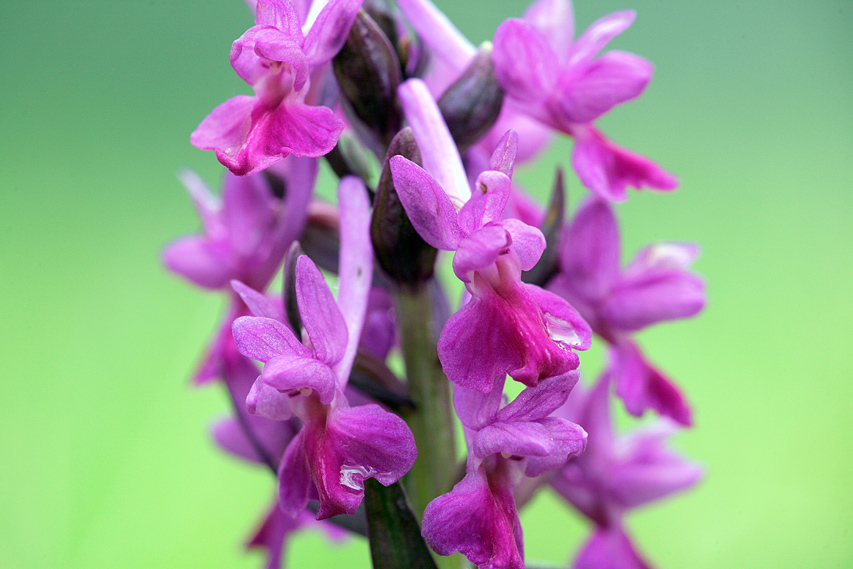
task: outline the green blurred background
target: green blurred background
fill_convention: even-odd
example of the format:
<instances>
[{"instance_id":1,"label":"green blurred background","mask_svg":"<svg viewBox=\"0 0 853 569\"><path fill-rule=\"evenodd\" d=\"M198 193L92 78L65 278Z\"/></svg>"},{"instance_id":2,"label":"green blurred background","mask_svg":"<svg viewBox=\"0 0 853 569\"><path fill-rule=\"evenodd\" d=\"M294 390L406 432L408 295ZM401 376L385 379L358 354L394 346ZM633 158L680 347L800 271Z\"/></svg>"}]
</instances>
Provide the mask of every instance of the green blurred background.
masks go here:
<instances>
[{"instance_id":1,"label":"green blurred background","mask_svg":"<svg viewBox=\"0 0 853 569\"><path fill-rule=\"evenodd\" d=\"M187 379L219 316L220 302L165 274L157 256L166 242L199 226L175 172L189 166L214 183L223 171L212 154L189 146L189 133L215 105L248 89L228 67L229 44L253 23L241 0L153 0L141 2L6 0L0 19L0 287L0 311L3 400L0 415L0 567L260 567L261 555L240 548L275 491L268 472L237 462L214 449L206 430L227 408L221 389L192 389ZM642 98L610 114L600 125L615 141L654 158L682 178L677 194L635 193L619 208L627 255L652 240L699 241L704 251L696 267L708 280L709 310L695 321L659 326L641 335L649 355L684 386L696 410L696 428L678 437L678 447L707 467L707 479L694 492L635 514L629 522L640 549L661 569L853 567L852 413L850 325L853 320L853 5L850 1L657 2L652 0L576 1L579 30L610 10L636 8L639 19L613 46L643 55L656 63L656 77ZM523 515L528 559L565 563L586 534L586 525L550 495L541 495ZM286 556L291 567L367 567L367 547L361 540L330 545L316 532L295 537ZM507 0L443 1L438 3L474 43L489 39L502 18L519 15L526 4ZM518 174L521 181L540 192L551 183L554 162L568 163L570 144L561 141L535 169ZM573 203L584 192L573 183Z\"/></svg>"}]
</instances>

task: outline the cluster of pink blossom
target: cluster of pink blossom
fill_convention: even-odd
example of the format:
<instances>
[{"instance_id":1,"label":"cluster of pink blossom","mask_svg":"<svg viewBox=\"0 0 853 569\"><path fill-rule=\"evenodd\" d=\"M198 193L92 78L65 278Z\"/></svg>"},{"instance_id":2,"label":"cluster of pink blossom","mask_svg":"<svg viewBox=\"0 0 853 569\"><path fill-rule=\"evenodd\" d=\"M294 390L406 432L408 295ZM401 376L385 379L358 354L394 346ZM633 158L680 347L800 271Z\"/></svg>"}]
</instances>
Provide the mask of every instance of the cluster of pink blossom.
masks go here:
<instances>
[{"instance_id":1,"label":"cluster of pink blossom","mask_svg":"<svg viewBox=\"0 0 853 569\"><path fill-rule=\"evenodd\" d=\"M204 233L179 239L164 251L167 268L201 287L225 292L229 307L194 379L224 383L234 407L233 416L214 427L216 442L235 455L267 466L278 478L277 498L249 545L266 548L269 567L279 567L286 537L317 518L333 530L368 535L375 567L436 567L524 568L523 537L518 512L541 487L549 485L594 526L590 537L570 563L577 569L646 568L622 522L628 510L693 485L702 472L665 445L669 435L691 422L691 409L677 386L648 361L631 334L654 323L693 316L705 305L704 281L688 270L698 251L694 244L660 243L644 248L626 268L620 268L620 241L613 203L627 199L627 187L674 190L677 179L650 160L613 144L593 124L614 106L639 97L652 76L652 64L634 54L600 50L633 23L634 12L618 12L599 19L575 39L570 0L538 0L519 18L502 22L491 41L474 48L428 0L256 0L248 2L257 23L232 44L231 65L256 95L236 96L213 110L190 137L194 146L213 151L227 170L220 199L190 172L183 177L202 219ZM558 132L574 138L571 166L591 193L566 223L560 171L549 208L539 208L512 179L515 164L533 159ZM579 351L587 350L596 337L609 345L609 360L601 377L589 388L579 383ZM466 288L460 307L454 313L434 269L441 250L453 252L452 273ZM624 437L613 432L609 405L613 394L634 417L654 410L656 421ZM313 198L320 156L339 178L337 207ZM456 452L457 422L461 423L468 458ZM504 394L507 379L523 384L514 399ZM267 290L279 270L283 275L281 291ZM321 269L337 278L336 298Z\"/></svg>"}]
</instances>

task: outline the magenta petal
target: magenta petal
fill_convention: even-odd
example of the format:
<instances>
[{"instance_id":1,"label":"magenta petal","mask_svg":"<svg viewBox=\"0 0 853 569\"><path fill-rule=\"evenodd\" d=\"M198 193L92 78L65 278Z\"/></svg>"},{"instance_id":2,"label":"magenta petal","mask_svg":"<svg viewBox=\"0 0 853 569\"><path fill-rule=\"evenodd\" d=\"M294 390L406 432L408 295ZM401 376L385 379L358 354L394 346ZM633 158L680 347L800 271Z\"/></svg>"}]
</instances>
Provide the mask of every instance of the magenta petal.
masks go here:
<instances>
[{"instance_id":1,"label":"magenta petal","mask_svg":"<svg viewBox=\"0 0 853 569\"><path fill-rule=\"evenodd\" d=\"M547 417L538 421L549 435L551 446L549 453L544 456L532 456L528 459L524 472L527 477L536 477L551 472L563 466L572 457L582 453L586 445L587 433L579 425L563 419L552 417Z\"/></svg>"},{"instance_id":2,"label":"magenta petal","mask_svg":"<svg viewBox=\"0 0 853 569\"><path fill-rule=\"evenodd\" d=\"M281 355L291 355L305 357L310 356L310 351L296 339L292 331L285 326L282 322L268 318L256 317L240 317L233 322L232 329L234 339L240 353L247 357L261 361L267 362Z\"/></svg>"},{"instance_id":3,"label":"magenta petal","mask_svg":"<svg viewBox=\"0 0 853 569\"><path fill-rule=\"evenodd\" d=\"M520 422L495 422L481 429L474 437L471 452L481 460L491 455L501 453L522 457L533 456L547 456L553 449L553 442L549 430L537 422L518 421Z\"/></svg>"},{"instance_id":4,"label":"magenta petal","mask_svg":"<svg viewBox=\"0 0 853 569\"><path fill-rule=\"evenodd\" d=\"M232 417L230 417L216 423L213 427L212 432L214 439L219 446L232 454L253 462L261 462L261 459L253 447L250 440L246 437L244 429L238 420Z\"/></svg>"},{"instance_id":5,"label":"magenta petal","mask_svg":"<svg viewBox=\"0 0 853 569\"><path fill-rule=\"evenodd\" d=\"M516 19L510 19L499 25L494 38L493 60L498 81L508 95L526 104L534 103L545 100L556 87L559 70L559 57L548 44L546 38L529 23Z\"/></svg>"},{"instance_id":6,"label":"magenta petal","mask_svg":"<svg viewBox=\"0 0 853 569\"><path fill-rule=\"evenodd\" d=\"M621 447L623 461L612 470L614 495L625 508L633 508L659 499L692 486L702 478L702 468L686 460L674 451L665 447L665 442L676 430L671 423L633 433L627 437Z\"/></svg>"},{"instance_id":7,"label":"magenta petal","mask_svg":"<svg viewBox=\"0 0 853 569\"><path fill-rule=\"evenodd\" d=\"M650 408L684 426L690 426L692 422L692 412L685 398L674 384L658 370L650 365L633 342L624 340L611 348L611 357L612 361L610 371L615 379L616 393L623 401L628 412L635 416L640 416Z\"/></svg>"},{"instance_id":8,"label":"magenta petal","mask_svg":"<svg viewBox=\"0 0 853 569\"><path fill-rule=\"evenodd\" d=\"M317 358L326 365L331 366L340 360L347 343L347 326L322 274L309 257L303 255L298 258L296 266L296 296L300 314Z\"/></svg>"},{"instance_id":9,"label":"magenta petal","mask_svg":"<svg viewBox=\"0 0 853 569\"><path fill-rule=\"evenodd\" d=\"M221 235L223 230L220 213L222 206L221 199L213 194L202 178L192 170L184 169L179 174L179 179L186 188L201 219L205 234L209 237Z\"/></svg>"},{"instance_id":10,"label":"magenta petal","mask_svg":"<svg viewBox=\"0 0 853 569\"><path fill-rule=\"evenodd\" d=\"M679 271L645 275L624 280L616 287L604 311L604 317L613 326L623 330L636 331L657 322L691 317L699 313L704 307L706 299L704 282L699 276Z\"/></svg>"},{"instance_id":11,"label":"magenta petal","mask_svg":"<svg viewBox=\"0 0 853 569\"><path fill-rule=\"evenodd\" d=\"M572 163L583 184L604 199L615 203L627 200L626 187L640 188L646 187L663 191L675 190L678 184L677 178L664 170L649 159L613 144L595 129L590 127L583 129L574 129L576 142L572 157Z\"/></svg>"},{"instance_id":12,"label":"magenta petal","mask_svg":"<svg viewBox=\"0 0 853 569\"><path fill-rule=\"evenodd\" d=\"M619 276L620 249L618 224L612 207L605 201L593 198L588 200L580 207L567 231L564 232L560 250L560 258L561 272L573 294L589 302L597 302L609 295Z\"/></svg>"},{"instance_id":13,"label":"magenta petal","mask_svg":"<svg viewBox=\"0 0 853 569\"><path fill-rule=\"evenodd\" d=\"M583 350L590 349L592 332L589 326L576 310L562 298L555 294L530 284L525 284L524 288L543 313L543 318L549 337L553 340L561 343L572 349Z\"/></svg>"},{"instance_id":14,"label":"magenta petal","mask_svg":"<svg viewBox=\"0 0 853 569\"><path fill-rule=\"evenodd\" d=\"M326 429L331 436L336 436L341 449L346 452L346 458L341 466L340 479L353 484L362 485L365 478L372 477L385 486L392 484L409 471L417 456L414 438L407 424L399 417L374 404L362 406L336 409L331 416Z\"/></svg>"},{"instance_id":15,"label":"magenta petal","mask_svg":"<svg viewBox=\"0 0 853 569\"><path fill-rule=\"evenodd\" d=\"M339 182L338 191L340 226L339 282L338 305L347 328L348 338L341 358L334 368L341 385L346 384L355 357L365 320L373 273L373 251L370 235L371 205L367 189L363 181L355 176L346 176Z\"/></svg>"},{"instance_id":16,"label":"magenta petal","mask_svg":"<svg viewBox=\"0 0 853 569\"><path fill-rule=\"evenodd\" d=\"M273 27L265 26L254 26L245 32L232 46L230 57L232 67L239 76L250 85L254 85L260 81L263 76L269 73L269 64L264 60L279 62L285 62L289 64L294 74L294 90L300 90L308 77L308 66L300 45L281 31Z\"/></svg>"},{"instance_id":17,"label":"magenta petal","mask_svg":"<svg viewBox=\"0 0 853 569\"><path fill-rule=\"evenodd\" d=\"M287 35L274 28L258 27L254 38L254 51L257 55L270 61L289 64L292 75L292 90L301 92L308 78L310 70L309 63L305 56L299 43Z\"/></svg>"},{"instance_id":18,"label":"magenta petal","mask_svg":"<svg viewBox=\"0 0 853 569\"><path fill-rule=\"evenodd\" d=\"M639 251L624 272L624 277L631 278L653 271L674 271L678 270L687 271L699 255L699 247L693 243L682 243L662 242L647 246Z\"/></svg>"},{"instance_id":19,"label":"magenta petal","mask_svg":"<svg viewBox=\"0 0 853 569\"><path fill-rule=\"evenodd\" d=\"M591 539L585 544L572 565L572 569L652 569L649 565L640 557L633 547L629 539L622 529L618 528L597 528Z\"/></svg>"},{"instance_id":20,"label":"magenta petal","mask_svg":"<svg viewBox=\"0 0 853 569\"><path fill-rule=\"evenodd\" d=\"M650 81L653 70L652 64L643 58L629 53L613 51L606 54L592 63L579 74L570 74L561 79L558 96L553 103L559 116L567 123L588 123L598 118L618 104L626 102L640 95Z\"/></svg>"},{"instance_id":21,"label":"magenta petal","mask_svg":"<svg viewBox=\"0 0 853 569\"><path fill-rule=\"evenodd\" d=\"M163 259L166 266L169 270L186 278L198 286L211 289L218 289L225 286L236 268L230 256L226 244L212 241L205 237L195 236L189 236L180 239L167 246L163 253Z\"/></svg>"},{"instance_id":22,"label":"magenta petal","mask_svg":"<svg viewBox=\"0 0 853 569\"><path fill-rule=\"evenodd\" d=\"M546 241L544 236L540 230L525 223L518 219L503 219L500 223L510 234L512 241L512 250L518 255L522 270L529 270L533 268L539 260L546 247Z\"/></svg>"},{"instance_id":23,"label":"magenta petal","mask_svg":"<svg viewBox=\"0 0 853 569\"><path fill-rule=\"evenodd\" d=\"M518 150L519 135L515 130L509 129L502 137L497 144L493 153L490 158L489 169L500 172L511 178Z\"/></svg>"},{"instance_id":24,"label":"magenta petal","mask_svg":"<svg viewBox=\"0 0 853 569\"><path fill-rule=\"evenodd\" d=\"M456 412L463 426L473 430L479 430L494 421L496 415L504 400L503 391L506 378L498 378L490 392L485 393L455 385L453 391L453 401Z\"/></svg>"},{"instance_id":25,"label":"magenta petal","mask_svg":"<svg viewBox=\"0 0 853 569\"><path fill-rule=\"evenodd\" d=\"M315 66L325 63L333 58L340 50L345 42L363 0L332 0L323 7L305 38L303 48L306 56L311 65Z\"/></svg>"},{"instance_id":26,"label":"magenta petal","mask_svg":"<svg viewBox=\"0 0 853 569\"><path fill-rule=\"evenodd\" d=\"M316 391L322 404L326 405L330 403L334 397L336 386L335 375L328 365L309 356L305 357L290 355L284 355L271 360L265 365L262 374L263 381L268 385L280 391L298 390L308 388Z\"/></svg>"},{"instance_id":27,"label":"magenta petal","mask_svg":"<svg viewBox=\"0 0 853 569\"><path fill-rule=\"evenodd\" d=\"M608 43L615 37L627 29L635 20L635 11L622 11L612 13L599 19L588 27L577 39L570 48L568 59L568 65L575 65L587 63Z\"/></svg>"},{"instance_id":28,"label":"magenta petal","mask_svg":"<svg viewBox=\"0 0 853 569\"><path fill-rule=\"evenodd\" d=\"M390 164L395 188L410 220L420 236L433 247L446 250L455 250L464 235L457 221L457 213L447 194L426 171L402 156L391 157Z\"/></svg>"},{"instance_id":29,"label":"magenta petal","mask_svg":"<svg viewBox=\"0 0 853 569\"><path fill-rule=\"evenodd\" d=\"M289 403L289 396L268 385L261 376L254 382L250 391L246 399L246 408L250 414L276 421L284 421L290 418L293 413Z\"/></svg>"},{"instance_id":30,"label":"magenta petal","mask_svg":"<svg viewBox=\"0 0 853 569\"><path fill-rule=\"evenodd\" d=\"M443 369L448 378L457 385L484 393L490 392L496 380L504 376L509 369L513 369L521 358L512 338L512 321L508 324L504 322L503 315L493 302L485 302L473 299L450 318L443 328L437 345L438 353Z\"/></svg>"},{"instance_id":31,"label":"magenta petal","mask_svg":"<svg viewBox=\"0 0 853 569\"><path fill-rule=\"evenodd\" d=\"M415 78L405 81L398 89L398 95L405 117L411 128L417 142L424 168L439 184L450 197L460 205L465 203L472 195L458 150L435 100L422 80Z\"/></svg>"},{"instance_id":32,"label":"magenta petal","mask_svg":"<svg viewBox=\"0 0 853 569\"><path fill-rule=\"evenodd\" d=\"M472 233L487 223L499 220L503 217L504 210L511 190L511 183L509 177L503 173L491 170L487 170L481 173L476 180L472 196L459 211L458 222L463 231L467 234Z\"/></svg>"},{"instance_id":33,"label":"magenta petal","mask_svg":"<svg viewBox=\"0 0 853 569\"><path fill-rule=\"evenodd\" d=\"M568 372L578 367L578 357L566 345L551 338L534 296L529 293L528 286L518 286L504 292L506 297L492 293L482 298L475 297L448 320L438 341L438 354L444 370L450 380L460 386L486 393L492 389L495 380L508 373L512 378L529 386L535 386L539 380Z\"/></svg>"},{"instance_id":34,"label":"magenta petal","mask_svg":"<svg viewBox=\"0 0 853 569\"><path fill-rule=\"evenodd\" d=\"M521 528L511 490L500 485L491 486L481 468L469 473L447 494L440 496L428 504L424 512L422 534L434 551L440 555L450 555L459 551L482 569L524 569L521 536Z\"/></svg>"},{"instance_id":35,"label":"magenta petal","mask_svg":"<svg viewBox=\"0 0 853 569\"><path fill-rule=\"evenodd\" d=\"M292 2L288 0L258 0L256 4L256 24L259 26L272 26L282 31L299 44L302 42L301 20L299 12L297 10L297 2Z\"/></svg>"},{"instance_id":36,"label":"magenta petal","mask_svg":"<svg viewBox=\"0 0 853 569\"><path fill-rule=\"evenodd\" d=\"M256 103L256 97L241 95L232 98L215 108L202 122L191 135L191 145L204 150L216 150L218 158L221 152L228 160L244 144L249 133L252 123L252 112ZM233 170L229 165L224 162L222 163ZM219 158L221 162L224 158Z\"/></svg>"},{"instance_id":37,"label":"magenta petal","mask_svg":"<svg viewBox=\"0 0 853 569\"><path fill-rule=\"evenodd\" d=\"M312 492L312 481L305 449L305 431L304 427L293 439L285 452L280 465L278 474L279 480L279 504L283 512L292 517L298 516L306 507Z\"/></svg>"},{"instance_id":38,"label":"magenta petal","mask_svg":"<svg viewBox=\"0 0 853 569\"><path fill-rule=\"evenodd\" d=\"M266 132L260 135L261 139L254 143L256 148L263 149L261 153L279 159L290 154L302 157L317 157L325 155L333 149L345 125L330 108L319 106L310 106L298 103L283 102L273 114L269 121Z\"/></svg>"},{"instance_id":39,"label":"magenta petal","mask_svg":"<svg viewBox=\"0 0 853 569\"><path fill-rule=\"evenodd\" d=\"M283 322L285 318L283 307L280 301L276 301L237 280L232 280L230 283L233 289L240 297L254 316L264 317Z\"/></svg>"},{"instance_id":40,"label":"magenta petal","mask_svg":"<svg viewBox=\"0 0 853 569\"><path fill-rule=\"evenodd\" d=\"M266 550L267 562L266 569L280 569L282 565L282 555L285 543L289 535L311 521L312 517L304 513L294 518L283 512L276 502L274 503L263 522L247 544L247 548L261 548Z\"/></svg>"},{"instance_id":41,"label":"magenta petal","mask_svg":"<svg viewBox=\"0 0 853 569\"><path fill-rule=\"evenodd\" d=\"M578 370L573 370L564 374L545 379L539 382L537 386L526 388L508 404L497 412L496 419L504 422L537 420L546 417L564 404L572 389L578 381L579 375Z\"/></svg>"},{"instance_id":42,"label":"magenta petal","mask_svg":"<svg viewBox=\"0 0 853 569\"><path fill-rule=\"evenodd\" d=\"M263 175L245 176L236 176L228 172L223 183L223 221L228 234L232 250L240 257L247 258L254 256L262 256L262 251L268 251L272 244L266 241L277 214L278 205L270 190L269 185Z\"/></svg>"},{"instance_id":43,"label":"magenta petal","mask_svg":"<svg viewBox=\"0 0 853 569\"><path fill-rule=\"evenodd\" d=\"M471 274L475 271L485 269L494 263L499 256L507 254L512 241L507 230L500 225L488 225L474 232L462 240L458 245L452 264L454 272L461 281L471 283L472 278Z\"/></svg>"},{"instance_id":44,"label":"magenta petal","mask_svg":"<svg viewBox=\"0 0 853 569\"><path fill-rule=\"evenodd\" d=\"M374 478L386 486L396 481L411 468L417 455L414 439L408 427L402 419L382 409L376 404L355 407L339 407L330 413L323 434L310 429L306 435L306 448L313 477L320 498L320 507L317 520L344 513L353 514L364 496L364 479Z\"/></svg>"},{"instance_id":45,"label":"magenta petal","mask_svg":"<svg viewBox=\"0 0 853 569\"><path fill-rule=\"evenodd\" d=\"M563 63L574 36L574 15L570 0L538 0L527 8L522 18L542 33Z\"/></svg>"}]
</instances>

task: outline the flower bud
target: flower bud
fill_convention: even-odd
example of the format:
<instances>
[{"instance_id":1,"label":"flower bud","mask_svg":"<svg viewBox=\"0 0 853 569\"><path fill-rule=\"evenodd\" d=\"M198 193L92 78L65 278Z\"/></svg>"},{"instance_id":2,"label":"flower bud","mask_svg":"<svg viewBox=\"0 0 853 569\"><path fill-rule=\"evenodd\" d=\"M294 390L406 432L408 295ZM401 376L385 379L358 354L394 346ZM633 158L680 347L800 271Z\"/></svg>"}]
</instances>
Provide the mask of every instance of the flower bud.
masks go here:
<instances>
[{"instance_id":1,"label":"flower bud","mask_svg":"<svg viewBox=\"0 0 853 569\"><path fill-rule=\"evenodd\" d=\"M390 157L400 155L419 164L422 158L411 130L408 126L395 136L391 143L377 188L371 225L371 238L378 263L387 275L399 286L417 289L432 277L437 253L436 249L426 243L415 230L405 211L394 186L390 166Z\"/></svg>"},{"instance_id":2,"label":"flower bud","mask_svg":"<svg viewBox=\"0 0 853 569\"><path fill-rule=\"evenodd\" d=\"M296 261L303 253L300 245L298 241L294 241L291 246L286 256L284 263L283 292L283 304L287 321L290 327L299 338L301 338L302 324L302 320L298 308L296 293Z\"/></svg>"},{"instance_id":3,"label":"flower bud","mask_svg":"<svg viewBox=\"0 0 853 569\"><path fill-rule=\"evenodd\" d=\"M562 169L558 167L552 196L545 217L540 228L546 240L546 247L540 259L532 269L523 273L522 281L542 287L559 271L559 253L560 245L559 241L564 220L565 200L565 189Z\"/></svg>"},{"instance_id":4,"label":"flower bud","mask_svg":"<svg viewBox=\"0 0 853 569\"><path fill-rule=\"evenodd\" d=\"M492 44L487 42L480 46L474 58L460 77L443 93L438 102L439 107L452 136L458 147L461 154L480 139L495 123L500 113L504 95L497 81L491 56Z\"/></svg>"},{"instance_id":5,"label":"flower bud","mask_svg":"<svg viewBox=\"0 0 853 569\"><path fill-rule=\"evenodd\" d=\"M348 105L359 120L375 134L383 145L387 146L398 131L402 123L401 115L396 102L396 91L401 81L400 63L390 42L379 26L365 11L360 10L343 47L333 61L335 75Z\"/></svg>"}]
</instances>

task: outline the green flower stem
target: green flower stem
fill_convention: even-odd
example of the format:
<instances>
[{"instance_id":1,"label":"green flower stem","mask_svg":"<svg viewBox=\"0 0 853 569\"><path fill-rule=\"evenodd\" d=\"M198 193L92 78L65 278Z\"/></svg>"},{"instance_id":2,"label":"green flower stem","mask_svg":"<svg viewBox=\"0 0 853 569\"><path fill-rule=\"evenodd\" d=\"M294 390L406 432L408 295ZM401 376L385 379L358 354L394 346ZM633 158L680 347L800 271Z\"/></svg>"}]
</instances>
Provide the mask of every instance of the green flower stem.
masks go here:
<instances>
[{"instance_id":1,"label":"green flower stem","mask_svg":"<svg viewBox=\"0 0 853 569\"><path fill-rule=\"evenodd\" d=\"M453 486L457 460L452 406L449 381L443 372L436 352L436 340L433 333L433 311L428 287L422 287L416 291L399 289L394 294L409 393L417 408L405 417L414 435L418 451L418 456L408 478L409 494L415 512L420 520L427 504L436 497L449 491Z\"/></svg>"}]
</instances>

